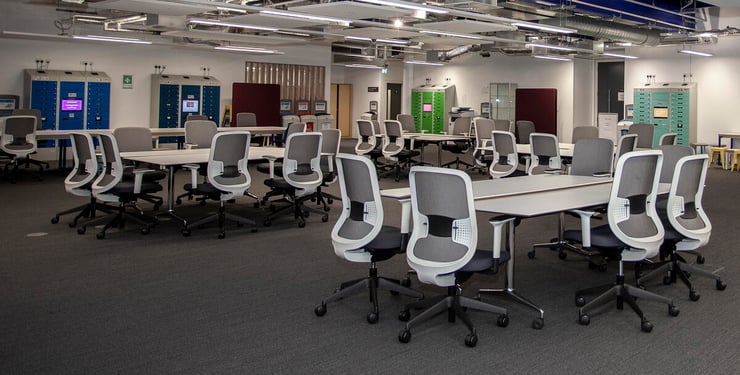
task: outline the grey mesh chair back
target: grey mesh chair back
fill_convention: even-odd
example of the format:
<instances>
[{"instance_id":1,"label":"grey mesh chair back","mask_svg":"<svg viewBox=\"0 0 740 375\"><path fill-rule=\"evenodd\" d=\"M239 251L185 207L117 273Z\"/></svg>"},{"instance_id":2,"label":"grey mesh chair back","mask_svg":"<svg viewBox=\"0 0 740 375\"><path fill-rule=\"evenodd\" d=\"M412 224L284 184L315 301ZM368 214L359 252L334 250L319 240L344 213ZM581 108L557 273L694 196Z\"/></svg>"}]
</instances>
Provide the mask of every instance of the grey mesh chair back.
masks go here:
<instances>
[{"instance_id":1,"label":"grey mesh chair back","mask_svg":"<svg viewBox=\"0 0 740 375\"><path fill-rule=\"evenodd\" d=\"M709 158L705 153L698 155L688 155L679 159L676 164L668 199L667 212L668 221L675 230L686 238L677 246L677 250L692 250L705 245L709 240L712 226L703 208L702 199Z\"/></svg>"},{"instance_id":2,"label":"grey mesh chair back","mask_svg":"<svg viewBox=\"0 0 740 375\"><path fill-rule=\"evenodd\" d=\"M663 153L663 165L661 170L660 181L662 183L671 183L674 177L675 167L679 160L686 156L694 155L694 150L692 147L677 145L660 145L656 148Z\"/></svg>"},{"instance_id":3,"label":"grey mesh chair back","mask_svg":"<svg viewBox=\"0 0 740 375\"><path fill-rule=\"evenodd\" d=\"M30 154L35 152L37 148L35 133L36 129L37 118L31 115L5 116L5 124L0 135L0 149L16 158L26 158Z\"/></svg>"},{"instance_id":4,"label":"grey mesh chair back","mask_svg":"<svg viewBox=\"0 0 740 375\"><path fill-rule=\"evenodd\" d=\"M397 120L401 123L403 131L406 132L410 132L412 133L417 132L415 123L414 118L412 115L408 114L398 114L397 116Z\"/></svg>"},{"instance_id":5,"label":"grey mesh chair back","mask_svg":"<svg viewBox=\"0 0 740 375\"><path fill-rule=\"evenodd\" d=\"M489 174L494 178L500 178L508 176L514 173L517 169L519 162L514 135L511 132L494 130L492 133L491 137L493 141L493 161L489 167Z\"/></svg>"},{"instance_id":6,"label":"grey mesh chair back","mask_svg":"<svg viewBox=\"0 0 740 375\"><path fill-rule=\"evenodd\" d=\"M283 115L282 118L282 126L287 128L289 124L297 122L300 122L300 117L296 115Z\"/></svg>"},{"instance_id":7,"label":"grey mesh chair back","mask_svg":"<svg viewBox=\"0 0 740 375\"><path fill-rule=\"evenodd\" d=\"M216 133L218 132L216 123L208 120L193 120L185 122L185 143L188 148L209 148Z\"/></svg>"},{"instance_id":8,"label":"grey mesh chair back","mask_svg":"<svg viewBox=\"0 0 740 375\"><path fill-rule=\"evenodd\" d=\"M471 117L457 117L454 121L450 123L449 127L448 134L453 135L469 135L471 130Z\"/></svg>"},{"instance_id":9,"label":"grey mesh chair back","mask_svg":"<svg viewBox=\"0 0 740 375\"><path fill-rule=\"evenodd\" d=\"M471 180L466 172L458 170L415 166L410 171L410 185L413 229L407 250L408 264L416 271L420 281L441 286L455 286L455 272L465 266L472 258L476 249L478 236Z\"/></svg>"},{"instance_id":10,"label":"grey mesh chair back","mask_svg":"<svg viewBox=\"0 0 740 375\"><path fill-rule=\"evenodd\" d=\"M150 128L142 127L121 127L113 130L113 133L117 141L119 150L121 152L125 152L148 151L152 149L152 136Z\"/></svg>"},{"instance_id":11,"label":"grey mesh chair back","mask_svg":"<svg viewBox=\"0 0 740 375\"><path fill-rule=\"evenodd\" d=\"M101 133L98 137L101 150L102 162L102 167L101 172L98 177L93 183L92 188L93 195L98 199L108 202L115 202L119 200L117 195L112 192L113 188L122 181L124 173L124 169L118 148L116 139L113 134Z\"/></svg>"},{"instance_id":12,"label":"grey mesh chair back","mask_svg":"<svg viewBox=\"0 0 740 375\"><path fill-rule=\"evenodd\" d=\"M223 192L221 200L226 200L243 195L251 184L251 178L247 168L250 138L250 133L246 131L231 131L216 134L213 138L210 148L210 152L207 175L208 181L213 187Z\"/></svg>"},{"instance_id":13,"label":"grey mesh chair back","mask_svg":"<svg viewBox=\"0 0 740 375\"><path fill-rule=\"evenodd\" d=\"M42 129L42 125L43 119L41 110L37 109L31 109L28 108L24 109L15 109L13 110L11 115L15 116L26 115L33 116L37 118L36 129L38 130Z\"/></svg>"},{"instance_id":14,"label":"grey mesh chair back","mask_svg":"<svg viewBox=\"0 0 740 375\"><path fill-rule=\"evenodd\" d=\"M375 129L373 124L371 120L356 120L358 135L357 143L355 146L355 153L359 155L364 155L368 153L374 149L377 145L377 141Z\"/></svg>"},{"instance_id":15,"label":"grey mesh chair back","mask_svg":"<svg viewBox=\"0 0 740 375\"><path fill-rule=\"evenodd\" d=\"M295 122L289 124L286 129L285 136L286 141L291 134L306 132L306 124L302 122Z\"/></svg>"},{"instance_id":16,"label":"grey mesh chair back","mask_svg":"<svg viewBox=\"0 0 740 375\"><path fill-rule=\"evenodd\" d=\"M511 132L511 124L509 120L495 119L491 121L495 122L494 123L494 129L498 131L502 131Z\"/></svg>"},{"instance_id":17,"label":"grey mesh chair back","mask_svg":"<svg viewBox=\"0 0 740 375\"><path fill-rule=\"evenodd\" d=\"M531 175L540 174L544 173L549 170L562 169L562 162L560 156L558 139L555 135L544 133L530 133L531 161L527 173Z\"/></svg>"},{"instance_id":18,"label":"grey mesh chair back","mask_svg":"<svg viewBox=\"0 0 740 375\"><path fill-rule=\"evenodd\" d=\"M70 172L65 179L65 190L69 193L78 196L90 196L91 192L89 188L90 184L97 178L98 172L98 162L96 158L95 149L92 137L89 132L74 132L70 134L70 138L73 154L74 167Z\"/></svg>"},{"instance_id":19,"label":"grey mesh chair back","mask_svg":"<svg viewBox=\"0 0 740 375\"><path fill-rule=\"evenodd\" d=\"M283 179L296 189L296 196L302 196L313 193L323 180L323 174L320 167L320 158L322 139L322 134L319 132L304 132L291 134L287 140L285 154L283 161Z\"/></svg>"},{"instance_id":20,"label":"grey mesh chair back","mask_svg":"<svg viewBox=\"0 0 740 375\"><path fill-rule=\"evenodd\" d=\"M658 146L665 145L676 145L677 143L677 133L666 133L662 135L661 135L659 139Z\"/></svg>"},{"instance_id":21,"label":"grey mesh chair back","mask_svg":"<svg viewBox=\"0 0 740 375\"><path fill-rule=\"evenodd\" d=\"M611 232L623 243L630 247L630 251L622 251L622 261L637 261L657 255L664 236L664 230L656 210L656 202L663 157L662 153L657 150L644 150L626 154L618 160L613 184L607 209L607 216Z\"/></svg>"},{"instance_id":22,"label":"grey mesh chair back","mask_svg":"<svg viewBox=\"0 0 740 375\"><path fill-rule=\"evenodd\" d=\"M525 144L529 143L530 139L530 134L536 131L535 126L533 122L528 120L520 120L515 122L515 134L517 141L517 143L521 144Z\"/></svg>"},{"instance_id":23,"label":"grey mesh chair back","mask_svg":"<svg viewBox=\"0 0 740 375\"><path fill-rule=\"evenodd\" d=\"M492 152L481 148L492 147L491 133L495 128L495 124L493 120L485 118L475 118L472 123L476 140L473 155L476 164L480 167L486 166L492 157Z\"/></svg>"},{"instance_id":24,"label":"grey mesh chair back","mask_svg":"<svg viewBox=\"0 0 740 375\"><path fill-rule=\"evenodd\" d=\"M634 134L625 134L620 137L618 143L615 158L617 161L624 154L635 150L637 143L638 135L633 133Z\"/></svg>"},{"instance_id":25,"label":"grey mesh chair back","mask_svg":"<svg viewBox=\"0 0 740 375\"><path fill-rule=\"evenodd\" d=\"M337 154L337 164L342 202L342 211L335 225L332 230L331 237L334 250L337 256L355 262L369 262L372 256L370 252L358 251L377 237L383 225L384 215L376 169L370 159L362 156L346 154Z\"/></svg>"},{"instance_id":26,"label":"grey mesh chair back","mask_svg":"<svg viewBox=\"0 0 740 375\"><path fill-rule=\"evenodd\" d=\"M236 126L238 127L253 126L257 126L256 114L249 112L241 112L236 114Z\"/></svg>"},{"instance_id":27,"label":"grey mesh chair back","mask_svg":"<svg viewBox=\"0 0 740 375\"><path fill-rule=\"evenodd\" d=\"M628 134L637 134L638 137L637 140L636 148L648 149L653 147L653 141L654 127L652 124L642 123L635 123L628 128Z\"/></svg>"},{"instance_id":28,"label":"grey mesh chair back","mask_svg":"<svg viewBox=\"0 0 740 375\"><path fill-rule=\"evenodd\" d=\"M318 131L322 134L321 151L321 170L325 173L329 172L330 173L335 171L335 164L336 156L339 152L341 137L341 131L338 129L322 129Z\"/></svg>"},{"instance_id":29,"label":"grey mesh chair back","mask_svg":"<svg viewBox=\"0 0 740 375\"><path fill-rule=\"evenodd\" d=\"M384 120L383 148L382 148L383 156L387 158L393 158L404 149L404 141L402 132L401 123L395 120Z\"/></svg>"},{"instance_id":30,"label":"grey mesh chair back","mask_svg":"<svg viewBox=\"0 0 740 375\"><path fill-rule=\"evenodd\" d=\"M209 120L209 118L207 115L195 114L190 114L186 117L186 121L197 120Z\"/></svg>"},{"instance_id":31,"label":"grey mesh chair back","mask_svg":"<svg viewBox=\"0 0 740 375\"><path fill-rule=\"evenodd\" d=\"M598 128L594 126L580 126L573 128L572 139L571 143L576 144L580 139L599 138L599 133Z\"/></svg>"},{"instance_id":32,"label":"grey mesh chair back","mask_svg":"<svg viewBox=\"0 0 740 375\"><path fill-rule=\"evenodd\" d=\"M376 135L379 135L383 133L383 129L380 124L380 122L376 119L371 119L373 120L368 120L373 124L373 128Z\"/></svg>"},{"instance_id":33,"label":"grey mesh chair back","mask_svg":"<svg viewBox=\"0 0 740 375\"><path fill-rule=\"evenodd\" d=\"M614 149L613 143L610 139L598 138L586 138L578 141L574 147L572 162L570 168L570 174L575 175L584 176L601 175L612 176Z\"/></svg>"}]
</instances>

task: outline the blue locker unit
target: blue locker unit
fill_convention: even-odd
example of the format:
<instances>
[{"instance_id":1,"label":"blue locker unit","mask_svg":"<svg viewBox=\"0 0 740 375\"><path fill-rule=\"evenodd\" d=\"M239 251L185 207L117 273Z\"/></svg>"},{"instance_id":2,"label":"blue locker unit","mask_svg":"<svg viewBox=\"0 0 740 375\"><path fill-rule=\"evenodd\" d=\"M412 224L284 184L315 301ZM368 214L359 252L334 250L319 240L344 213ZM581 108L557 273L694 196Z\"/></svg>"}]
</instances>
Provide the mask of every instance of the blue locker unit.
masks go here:
<instances>
[{"instance_id":1,"label":"blue locker unit","mask_svg":"<svg viewBox=\"0 0 740 375\"><path fill-rule=\"evenodd\" d=\"M202 114L207 116L215 122L219 124L220 96L220 82L213 77L174 75L154 74L151 79L152 97L152 110L150 116L150 126L154 128L182 128L189 114ZM183 142L182 137L161 137L159 143L166 143Z\"/></svg>"},{"instance_id":2,"label":"blue locker unit","mask_svg":"<svg viewBox=\"0 0 740 375\"><path fill-rule=\"evenodd\" d=\"M85 125L86 129L110 129L110 99L111 85L109 77L101 73L93 72L88 74L87 93L87 98L86 121Z\"/></svg>"},{"instance_id":3,"label":"blue locker unit","mask_svg":"<svg viewBox=\"0 0 740 375\"><path fill-rule=\"evenodd\" d=\"M180 124L184 126L187 116L191 114L200 114L201 104L201 86L198 85L185 84L181 86L181 94L182 102L180 110Z\"/></svg>"},{"instance_id":4,"label":"blue locker unit","mask_svg":"<svg viewBox=\"0 0 740 375\"><path fill-rule=\"evenodd\" d=\"M79 130L84 129L85 125L84 119L85 97L85 77L81 74L73 74L78 72L65 72L59 84L59 100L58 98L59 117L58 130Z\"/></svg>"},{"instance_id":5,"label":"blue locker unit","mask_svg":"<svg viewBox=\"0 0 740 375\"><path fill-rule=\"evenodd\" d=\"M210 119L220 125L219 117L220 119L220 85L203 85L202 104L202 114L208 116L209 120Z\"/></svg>"},{"instance_id":6,"label":"blue locker unit","mask_svg":"<svg viewBox=\"0 0 740 375\"><path fill-rule=\"evenodd\" d=\"M38 124L38 129L57 130L57 109L58 87L59 82L56 76L56 72L38 72L34 70L26 70L24 76L24 85L23 108L33 108L41 110L41 124ZM38 141L38 147L46 148L55 146L55 141L52 140Z\"/></svg>"}]
</instances>

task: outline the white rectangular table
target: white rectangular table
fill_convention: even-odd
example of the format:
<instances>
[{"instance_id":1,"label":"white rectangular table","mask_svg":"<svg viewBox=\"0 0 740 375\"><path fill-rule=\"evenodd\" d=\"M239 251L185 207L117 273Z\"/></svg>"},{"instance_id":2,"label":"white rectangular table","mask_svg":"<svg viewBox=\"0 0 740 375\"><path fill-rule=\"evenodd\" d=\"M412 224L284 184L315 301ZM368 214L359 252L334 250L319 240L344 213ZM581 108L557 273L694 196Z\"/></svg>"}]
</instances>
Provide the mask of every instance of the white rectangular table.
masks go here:
<instances>
[{"instance_id":1,"label":"white rectangular table","mask_svg":"<svg viewBox=\"0 0 740 375\"><path fill-rule=\"evenodd\" d=\"M420 160L423 164L424 146L428 143L434 143L437 147L437 166L441 166L441 143L455 141L470 141L470 137L467 135L455 135L439 134L419 133L403 132L403 137L412 141L411 148L413 148L415 142L421 142L421 153Z\"/></svg>"},{"instance_id":2,"label":"white rectangular table","mask_svg":"<svg viewBox=\"0 0 740 375\"><path fill-rule=\"evenodd\" d=\"M186 164L194 164L207 163L209 158L210 149L192 149L188 150L184 149L169 149L165 150L160 150L129 152L125 152L121 153L121 158L138 162L159 165L168 169L167 214L180 221L186 226L187 220L177 215L174 211L174 173L176 167ZM248 160L257 160L269 157L282 158L284 154L284 149L276 147L249 147Z\"/></svg>"}]
</instances>

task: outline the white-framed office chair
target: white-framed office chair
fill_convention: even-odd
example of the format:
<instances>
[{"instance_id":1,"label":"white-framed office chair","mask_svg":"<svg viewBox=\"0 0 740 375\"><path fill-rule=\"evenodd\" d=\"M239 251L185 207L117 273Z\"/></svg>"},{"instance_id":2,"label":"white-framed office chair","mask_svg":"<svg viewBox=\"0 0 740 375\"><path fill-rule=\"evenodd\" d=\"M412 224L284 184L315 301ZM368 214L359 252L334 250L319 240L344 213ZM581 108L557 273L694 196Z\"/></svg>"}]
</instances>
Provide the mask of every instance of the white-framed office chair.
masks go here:
<instances>
[{"instance_id":1,"label":"white-framed office chair","mask_svg":"<svg viewBox=\"0 0 740 375\"><path fill-rule=\"evenodd\" d=\"M528 174L533 175L547 173L557 173L563 169L563 165L560 155L558 138L555 135L546 133L535 133L530 134L529 140L531 151L529 164L526 168Z\"/></svg>"},{"instance_id":2,"label":"white-framed office chair","mask_svg":"<svg viewBox=\"0 0 740 375\"><path fill-rule=\"evenodd\" d=\"M323 175L323 179L316 192L317 203L321 205L326 212L330 210L329 205L340 198L325 191L323 188L335 183L338 179L338 174L336 168L336 158L338 154L341 141L341 129L327 128L318 130L322 134L321 151L321 160L320 165Z\"/></svg>"},{"instance_id":3,"label":"white-framed office chair","mask_svg":"<svg viewBox=\"0 0 740 375\"><path fill-rule=\"evenodd\" d=\"M265 185L271 188L272 195L283 195L282 201L287 202L287 206L274 210L264 221L264 226L270 226L275 217L291 210L298 221L298 226L303 228L305 224L306 212L311 211L320 213L322 222L328 222L328 214L316 208L304 205L305 201L311 199L323 180L324 175L320 167L322 135L320 132L304 132L291 134L287 139L285 152L282 164L282 178L278 177L271 171L270 178L264 181ZM266 197L262 200L266 205Z\"/></svg>"},{"instance_id":4,"label":"white-framed office chair","mask_svg":"<svg viewBox=\"0 0 740 375\"><path fill-rule=\"evenodd\" d=\"M376 132L373 122L370 120L359 119L355 121L357 129L357 142L354 149L357 155L365 155L371 158L376 166L376 169L379 165L378 158L382 157L382 151L380 147L378 147L378 139L377 135L380 132Z\"/></svg>"},{"instance_id":5,"label":"white-framed office chair","mask_svg":"<svg viewBox=\"0 0 740 375\"><path fill-rule=\"evenodd\" d=\"M472 126L474 130L475 138L475 143L473 153L473 159L475 164L475 168L479 169L481 173L488 169L493 159L493 154L490 148L492 145L491 132L496 129L495 122L490 119L480 117L472 119Z\"/></svg>"},{"instance_id":6,"label":"white-framed office chair","mask_svg":"<svg viewBox=\"0 0 740 375\"><path fill-rule=\"evenodd\" d=\"M185 141L184 145L186 149L202 149L209 148L215 135L218 133L217 124L209 120L190 120L185 122ZM186 184L184 187L185 192L177 196L175 202L177 205L182 204L182 199L186 197L188 201L195 199L202 205L206 204L207 196L196 194L194 185ZM200 168L201 178L205 182L207 178L207 174L206 163L203 163Z\"/></svg>"},{"instance_id":7,"label":"white-framed office chair","mask_svg":"<svg viewBox=\"0 0 740 375\"><path fill-rule=\"evenodd\" d=\"M132 127L119 127L114 129L113 133L116 139L119 152L129 152L152 151L153 139L150 128L146 127ZM141 199L154 205L154 210L156 210L164 203L161 197L153 195L142 195ZM167 173L161 170L145 174L143 177L150 181L158 181L167 177ZM137 166L135 163L123 164L128 169L135 170ZM124 179L133 179L133 175L128 172L124 174ZM153 166L147 165L139 167L150 169L155 169L159 166Z\"/></svg>"},{"instance_id":8,"label":"white-framed office chair","mask_svg":"<svg viewBox=\"0 0 740 375\"><path fill-rule=\"evenodd\" d=\"M460 159L460 156L467 153L470 148L470 139L463 140L449 141L441 144L440 147L444 150L450 152L456 156L454 160L440 165L443 167L447 167L454 165L457 170L461 164L468 168L474 167L474 165ZM458 117L449 124L448 134L455 135L469 136L471 128L471 117Z\"/></svg>"},{"instance_id":9,"label":"white-framed office chair","mask_svg":"<svg viewBox=\"0 0 740 375\"><path fill-rule=\"evenodd\" d=\"M402 126L403 131L413 133L417 132L416 126L415 125L415 121L413 116L409 114L399 114L396 116L396 120L400 122Z\"/></svg>"},{"instance_id":10,"label":"white-framed office chair","mask_svg":"<svg viewBox=\"0 0 740 375\"><path fill-rule=\"evenodd\" d=\"M535 124L531 121L527 120L519 120L515 122L515 133L516 139L518 144L526 144L530 142L530 134L536 132Z\"/></svg>"},{"instance_id":11,"label":"white-framed office chair","mask_svg":"<svg viewBox=\"0 0 740 375\"><path fill-rule=\"evenodd\" d=\"M400 180L404 168L410 168L411 158L420 154L418 151L410 150L405 147L405 141L403 135L401 122L395 120L384 120L384 127L382 153L384 158L393 164L388 165L393 168L380 174L380 178L393 173L396 182Z\"/></svg>"},{"instance_id":12,"label":"white-framed office chair","mask_svg":"<svg viewBox=\"0 0 740 375\"><path fill-rule=\"evenodd\" d=\"M398 318L407 322L397 338L403 343L411 341L411 328L443 312L447 312L448 321L453 322L456 317L462 319L469 331L464 344L473 348L478 342L477 332L464 308L480 310L498 314L497 325L508 326L509 317L506 309L461 295L461 284L475 273L486 273L498 271L498 265L508 261L508 253L495 246L492 252L477 249L478 233L471 178L463 170L416 166L411 169L409 178L410 184L413 229L406 253L408 264L416 273L421 282L446 288L448 294L405 305ZM426 308L410 322L411 309Z\"/></svg>"},{"instance_id":13,"label":"white-framed office chair","mask_svg":"<svg viewBox=\"0 0 740 375\"><path fill-rule=\"evenodd\" d=\"M36 160L30 159L30 155L36 152L37 148L36 133L37 117L32 115L5 116L5 124L0 130L0 151L10 158L10 162L5 165L4 175L9 175L11 183L15 183L17 179L18 168L20 163L33 164L39 167L39 172L43 171L45 163ZM40 181L41 177L40 173L36 176Z\"/></svg>"},{"instance_id":14,"label":"white-framed office chair","mask_svg":"<svg viewBox=\"0 0 740 375\"><path fill-rule=\"evenodd\" d=\"M132 171L133 180L124 178L125 170L118 148L116 139L113 134L101 133L98 137L102 155L102 171L92 185L92 194L99 201L119 204L117 210L106 216L87 221L83 226L78 228L78 234L85 234L87 226L105 223L103 228L95 235L99 239L104 239L108 229L115 226L123 227L125 221L134 221L142 226L141 233L146 235L157 222L156 218L145 215L139 210L133 213L126 210L127 204L132 203L145 194L152 194L162 190L162 186L155 181L148 181L143 175L157 171L149 169L137 169Z\"/></svg>"},{"instance_id":15,"label":"white-framed office chair","mask_svg":"<svg viewBox=\"0 0 740 375\"><path fill-rule=\"evenodd\" d=\"M21 108L17 109L12 109L11 116L28 115L36 117L36 130L43 130L46 119L42 114L41 110L34 108ZM32 163L34 164L39 163L45 168L51 168L48 162L37 160L34 161L30 155L26 159L26 168ZM37 142L37 147L42 145L45 143L55 144L53 140L49 140L47 141L41 141L41 143Z\"/></svg>"},{"instance_id":16,"label":"white-framed office chair","mask_svg":"<svg viewBox=\"0 0 740 375\"><path fill-rule=\"evenodd\" d=\"M615 282L609 284L577 291L575 301L579 309L579 324L588 325L591 319L591 314L595 309L616 298L616 307L621 310L626 302L640 318L642 331L649 332L654 328L652 324L644 315L634 299L651 300L667 304L669 316L679 315L679 309L673 304L673 300L625 283L624 262L639 262L657 255L664 238L664 229L656 210L656 203L663 156L659 150L635 151L624 155L618 161L607 208L607 216L608 224L593 228L586 228L564 231L563 239L582 243L584 247L597 250L609 258L618 260L619 264ZM585 297L589 294L600 294L587 304Z\"/></svg>"},{"instance_id":17,"label":"white-framed office chair","mask_svg":"<svg viewBox=\"0 0 740 375\"><path fill-rule=\"evenodd\" d=\"M580 139L595 138L599 137L598 127L592 126L579 126L573 128L572 137L571 143L576 144Z\"/></svg>"},{"instance_id":18,"label":"white-framed office chair","mask_svg":"<svg viewBox=\"0 0 740 375\"><path fill-rule=\"evenodd\" d=\"M621 156L629 152L635 151L637 144L638 134L632 133L621 135L618 141L614 159L615 164Z\"/></svg>"},{"instance_id":19,"label":"white-framed office chair","mask_svg":"<svg viewBox=\"0 0 740 375\"><path fill-rule=\"evenodd\" d=\"M491 134L493 149L493 157L492 162L489 167L489 173L492 178L501 178L511 176L519 176L526 175L526 173L518 170L519 163L519 159L516 147L515 138L513 133L506 131L493 130Z\"/></svg>"},{"instance_id":20,"label":"white-framed office chair","mask_svg":"<svg viewBox=\"0 0 740 375\"><path fill-rule=\"evenodd\" d=\"M672 133L668 132L670 133L665 133L661 135L658 142L658 146L667 145L676 145L677 143L677 138L678 134L676 133Z\"/></svg>"},{"instance_id":21,"label":"white-framed office chair","mask_svg":"<svg viewBox=\"0 0 740 375\"><path fill-rule=\"evenodd\" d=\"M331 295L323 299L314 311L317 316L324 316L327 311L327 304L347 297L362 290L369 289L371 309L366 318L370 324L376 323L379 318L378 288L422 299L423 293L407 288L411 281L408 277L402 281L378 276L376 263L387 260L398 254L402 254L406 248L407 234L402 234L400 228L384 225L384 212L376 169L370 160L362 156L346 154L338 154L337 163L342 201L342 212L331 232L332 245L337 256L350 262L371 264L367 277L345 282Z\"/></svg>"},{"instance_id":22,"label":"white-framed office chair","mask_svg":"<svg viewBox=\"0 0 740 375\"><path fill-rule=\"evenodd\" d=\"M230 200L243 196L251 185L251 177L247 169L250 139L252 135L247 131L231 131L216 134L212 140L207 167L207 181L199 183L198 178L200 165L185 165L184 167L191 171L191 181L190 185L195 194L202 195L219 202L218 212L210 214L187 224L182 231L183 236L189 236L192 229L214 221L218 221L219 229L218 239L224 239L226 234L225 225L227 220L236 222L240 225L251 225L253 233L257 231L256 222L251 219L226 212L225 203Z\"/></svg>"},{"instance_id":23,"label":"white-framed office chair","mask_svg":"<svg viewBox=\"0 0 740 375\"><path fill-rule=\"evenodd\" d=\"M97 202L92 193L92 183L98 177L99 171L99 166L92 137L89 132L71 132L70 137L71 146L73 153L74 166L65 179L64 184L66 192L74 196L85 197L89 199L88 203L57 213L51 220L52 225L58 223L61 216L68 214L77 212L77 214L69 224L71 228L76 227L77 223L80 218L94 218L98 210L109 213L116 208Z\"/></svg>"},{"instance_id":24,"label":"white-framed office chair","mask_svg":"<svg viewBox=\"0 0 740 375\"><path fill-rule=\"evenodd\" d=\"M644 285L645 281L663 275L663 284L669 284L674 283L679 279L689 288L689 300L696 301L700 298L700 294L696 292L688 278L686 273L707 277L715 280L715 288L720 291L725 289L727 285L722 280L720 276L714 273L687 263L681 254L686 252L696 255L696 250L706 245L709 241L712 229L711 223L702 204L702 199L709 159L707 154L684 156L677 161L665 210L665 216L661 218L664 224L665 232L664 242L661 251L661 259L669 258L657 264L657 268L637 279L637 285Z\"/></svg>"}]
</instances>

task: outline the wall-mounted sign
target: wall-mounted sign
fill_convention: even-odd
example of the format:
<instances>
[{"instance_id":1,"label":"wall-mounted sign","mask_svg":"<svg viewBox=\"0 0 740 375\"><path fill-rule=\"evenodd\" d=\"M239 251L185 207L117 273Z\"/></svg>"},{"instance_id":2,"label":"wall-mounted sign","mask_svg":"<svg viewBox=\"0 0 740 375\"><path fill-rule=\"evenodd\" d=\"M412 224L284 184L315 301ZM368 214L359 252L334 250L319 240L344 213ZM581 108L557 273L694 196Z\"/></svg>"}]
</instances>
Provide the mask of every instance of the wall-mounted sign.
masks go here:
<instances>
[{"instance_id":1,"label":"wall-mounted sign","mask_svg":"<svg viewBox=\"0 0 740 375\"><path fill-rule=\"evenodd\" d=\"M133 76L131 75L123 75L122 78L122 88L125 89L132 89L133 87Z\"/></svg>"},{"instance_id":2,"label":"wall-mounted sign","mask_svg":"<svg viewBox=\"0 0 740 375\"><path fill-rule=\"evenodd\" d=\"M375 86L377 87L368 87L368 92L379 92L379 87Z\"/></svg>"}]
</instances>

